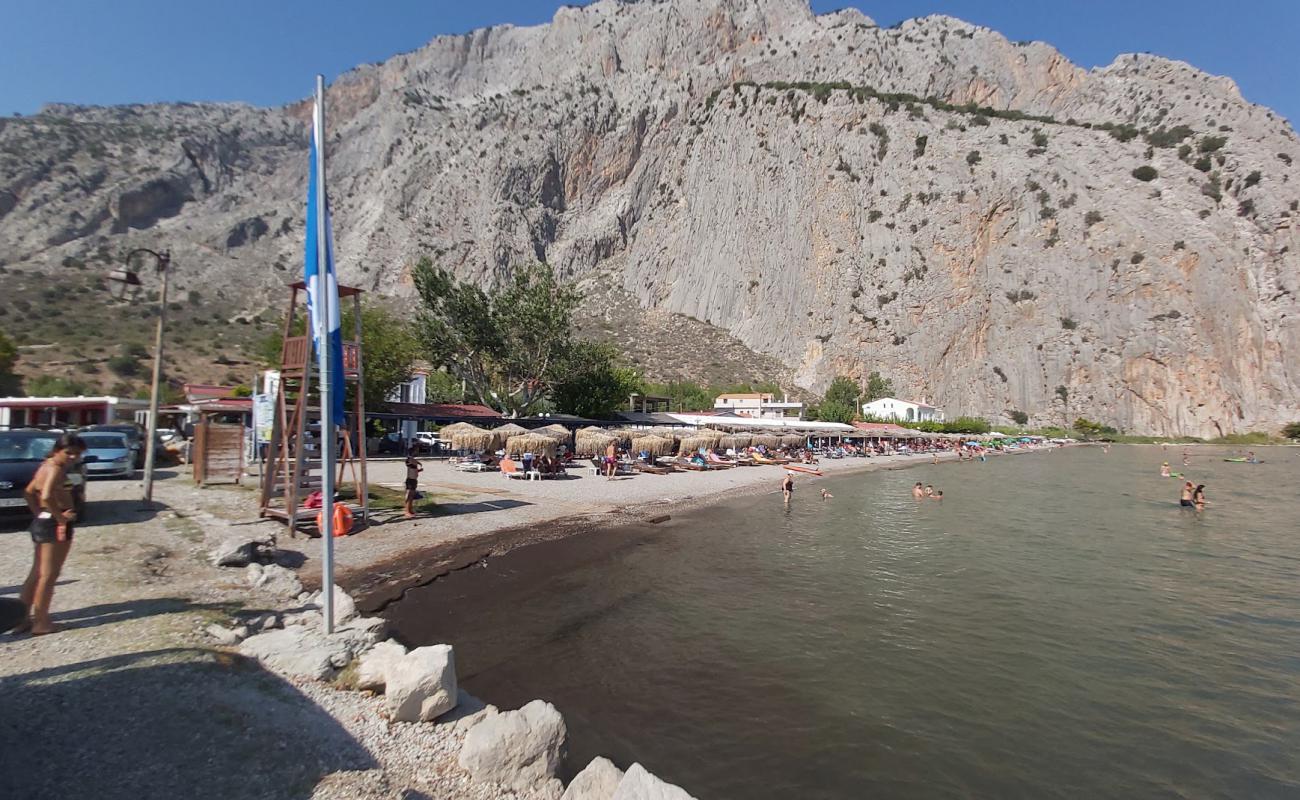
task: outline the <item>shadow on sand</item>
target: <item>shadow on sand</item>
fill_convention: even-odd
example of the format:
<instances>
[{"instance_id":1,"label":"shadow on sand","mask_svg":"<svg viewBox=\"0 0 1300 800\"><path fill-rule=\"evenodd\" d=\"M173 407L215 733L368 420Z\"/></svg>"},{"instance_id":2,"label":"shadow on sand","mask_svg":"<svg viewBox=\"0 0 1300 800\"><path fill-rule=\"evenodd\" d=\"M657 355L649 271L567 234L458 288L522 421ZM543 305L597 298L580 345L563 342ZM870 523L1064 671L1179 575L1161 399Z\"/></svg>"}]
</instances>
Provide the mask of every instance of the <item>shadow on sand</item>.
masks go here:
<instances>
[{"instance_id":1,"label":"shadow on sand","mask_svg":"<svg viewBox=\"0 0 1300 800\"><path fill-rule=\"evenodd\" d=\"M199 649L175 648L99 659L0 678L0 748L6 768L0 770L0 796L11 800L61 797L130 798L308 798L323 775L342 770L364 770L378 767L372 757L339 724L288 683L242 656Z\"/></svg>"}]
</instances>

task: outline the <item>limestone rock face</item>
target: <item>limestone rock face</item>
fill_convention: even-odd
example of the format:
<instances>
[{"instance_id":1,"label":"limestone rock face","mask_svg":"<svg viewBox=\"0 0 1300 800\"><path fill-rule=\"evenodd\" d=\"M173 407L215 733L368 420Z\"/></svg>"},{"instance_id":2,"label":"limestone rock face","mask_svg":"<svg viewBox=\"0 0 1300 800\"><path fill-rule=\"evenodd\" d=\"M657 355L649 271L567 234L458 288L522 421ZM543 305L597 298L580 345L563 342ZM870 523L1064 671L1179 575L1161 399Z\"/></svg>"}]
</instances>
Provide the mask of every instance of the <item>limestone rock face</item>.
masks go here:
<instances>
[{"instance_id":1,"label":"limestone rock face","mask_svg":"<svg viewBox=\"0 0 1300 800\"><path fill-rule=\"evenodd\" d=\"M477 781L494 783L523 790L553 781L560 764L567 731L562 716L549 702L534 700L521 708L487 717L468 731L457 762Z\"/></svg>"},{"instance_id":2,"label":"limestone rock face","mask_svg":"<svg viewBox=\"0 0 1300 800\"><path fill-rule=\"evenodd\" d=\"M385 671L386 682L385 693L387 705L393 720L411 722L432 720L452 709L456 705L457 688L453 652L451 645L442 644L418 648L389 662Z\"/></svg>"},{"instance_id":3,"label":"limestone rock face","mask_svg":"<svg viewBox=\"0 0 1300 800\"><path fill-rule=\"evenodd\" d=\"M619 294L648 316L699 320L816 391L838 374L890 376L899 394L1000 421L1019 410L1041 425L1086 417L1136 432L1207 435L1273 427L1300 415L1300 263L1295 218L1300 209L1300 143L1286 120L1243 99L1232 81L1154 56L1124 55L1107 67L1083 71L1045 43L1012 43L994 31L936 15L884 30L855 10L815 16L803 0L602 1L558 10L548 26L491 28L451 37L340 77L328 91L330 176L338 261L344 283L403 298L411 294L410 266L422 255L482 283L501 281L520 265L542 258L591 292ZM92 108L52 105L33 117L0 119L0 248L5 268L57 278L67 267L136 246L169 247L178 290L195 289L230 318L278 312L282 285L298 277L302 236L308 103L273 109L207 104ZM612 314L590 329L604 336L620 315Z\"/></svg>"}]
</instances>

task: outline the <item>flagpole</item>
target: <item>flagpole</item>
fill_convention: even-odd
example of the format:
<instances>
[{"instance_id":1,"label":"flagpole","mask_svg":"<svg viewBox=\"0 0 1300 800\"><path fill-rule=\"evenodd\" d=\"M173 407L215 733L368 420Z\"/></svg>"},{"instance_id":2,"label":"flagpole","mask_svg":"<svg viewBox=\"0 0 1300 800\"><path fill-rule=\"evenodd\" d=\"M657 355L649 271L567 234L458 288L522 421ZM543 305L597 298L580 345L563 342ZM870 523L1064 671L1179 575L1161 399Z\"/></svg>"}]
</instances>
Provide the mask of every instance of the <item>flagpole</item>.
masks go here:
<instances>
[{"instance_id":1,"label":"flagpole","mask_svg":"<svg viewBox=\"0 0 1300 800\"><path fill-rule=\"evenodd\" d=\"M317 292L315 302L319 304L316 338L319 348L320 444L322 460L322 498L321 533L323 541L322 580L322 603L325 633L334 633L333 562L333 542L335 442L332 397L332 352L329 324L332 315L329 264L327 198L325 174L324 78L319 73L316 78L314 120L316 187Z\"/></svg>"}]
</instances>

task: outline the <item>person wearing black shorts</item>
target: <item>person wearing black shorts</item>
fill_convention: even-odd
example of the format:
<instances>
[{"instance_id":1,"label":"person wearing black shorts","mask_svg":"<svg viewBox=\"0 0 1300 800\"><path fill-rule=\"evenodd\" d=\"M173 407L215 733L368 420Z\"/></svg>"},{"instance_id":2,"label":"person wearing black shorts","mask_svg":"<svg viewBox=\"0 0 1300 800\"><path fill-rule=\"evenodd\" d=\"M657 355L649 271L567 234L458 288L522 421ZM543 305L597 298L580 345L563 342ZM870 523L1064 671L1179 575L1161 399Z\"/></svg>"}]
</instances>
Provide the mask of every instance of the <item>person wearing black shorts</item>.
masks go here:
<instances>
[{"instance_id":1,"label":"person wearing black shorts","mask_svg":"<svg viewBox=\"0 0 1300 800\"><path fill-rule=\"evenodd\" d=\"M408 451L405 464L406 470L404 508L404 516L409 519L415 516L413 504L418 494L418 477L423 468L421 462L415 457L413 449Z\"/></svg>"},{"instance_id":2,"label":"person wearing black shorts","mask_svg":"<svg viewBox=\"0 0 1300 800\"><path fill-rule=\"evenodd\" d=\"M76 518L74 500L67 486L67 470L79 459L86 449L84 441L75 434L68 433L61 436L25 490L25 498L34 518L29 528L34 547L33 563L20 594L20 599L29 612L29 618L14 631L29 631L34 635L45 635L59 630L50 619L50 607L55 586L72 544L74 522Z\"/></svg>"}]
</instances>

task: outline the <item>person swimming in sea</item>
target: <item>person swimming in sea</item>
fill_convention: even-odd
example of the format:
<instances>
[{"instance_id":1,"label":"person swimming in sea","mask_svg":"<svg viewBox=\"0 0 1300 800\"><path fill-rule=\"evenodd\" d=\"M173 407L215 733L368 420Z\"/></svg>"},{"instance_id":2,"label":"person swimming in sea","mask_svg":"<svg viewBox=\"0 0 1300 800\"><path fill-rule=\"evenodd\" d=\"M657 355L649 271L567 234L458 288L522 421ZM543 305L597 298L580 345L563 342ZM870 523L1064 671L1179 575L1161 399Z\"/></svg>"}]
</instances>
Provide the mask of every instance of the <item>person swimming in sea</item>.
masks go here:
<instances>
[{"instance_id":1,"label":"person swimming in sea","mask_svg":"<svg viewBox=\"0 0 1300 800\"><path fill-rule=\"evenodd\" d=\"M936 490L933 495L930 496L930 499L936 501L943 501L943 490Z\"/></svg>"},{"instance_id":2,"label":"person swimming in sea","mask_svg":"<svg viewBox=\"0 0 1300 800\"><path fill-rule=\"evenodd\" d=\"M823 488L821 490L821 496L823 500L829 499L833 498L833 494L831 494L827 489Z\"/></svg>"},{"instance_id":3,"label":"person swimming in sea","mask_svg":"<svg viewBox=\"0 0 1300 800\"><path fill-rule=\"evenodd\" d=\"M1189 508L1196 507L1193 501L1193 497L1195 490L1195 485L1190 481L1185 481L1183 485L1180 500L1180 507Z\"/></svg>"},{"instance_id":4,"label":"person swimming in sea","mask_svg":"<svg viewBox=\"0 0 1300 800\"><path fill-rule=\"evenodd\" d=\"M917 482L912 489L912 494L914 498L918 499L922 499L925 495L922 482Z\"/></svg>"},{"instance_id":5,"label":"person swimming in sea","mask_svg":"<svg viewBox=\"0 0 1300 800\"><path fill-rule=\"evenodd\" d=\"M1162 465L1160 469L1160 476L1166 478L1171 477L1171 469L1169 464L1166 460Z\"/></svg>"},{"instance_id":6,"label":"person swimming in sea","mask_svg":"<svg viewBox=\"0 0 1300 800\"><path fill-rule=\"evenodd\" d=\"M934 492L933 485L926 485L924 489L924 497L931 497Z\"/></svg>"}]
</instances>

